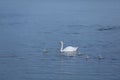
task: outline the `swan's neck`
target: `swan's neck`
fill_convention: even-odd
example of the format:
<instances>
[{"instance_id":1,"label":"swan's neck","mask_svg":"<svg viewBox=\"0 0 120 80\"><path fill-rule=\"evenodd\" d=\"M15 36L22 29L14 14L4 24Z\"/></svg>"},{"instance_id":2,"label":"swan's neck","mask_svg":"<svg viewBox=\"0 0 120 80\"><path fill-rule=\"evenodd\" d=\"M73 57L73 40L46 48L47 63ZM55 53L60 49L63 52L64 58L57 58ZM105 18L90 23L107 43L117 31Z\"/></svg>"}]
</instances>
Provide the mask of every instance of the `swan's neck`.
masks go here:
<instances>
[{"instance_id":1,"label":"swan's neck","mask_svg":"<svg viewBox=\"0 0 120 80\"><path fill-rule=\"evenodd\" d=\"M63 42L61 42L61 47L60 51L63 52Z\"/></svg>"}]
</instances>

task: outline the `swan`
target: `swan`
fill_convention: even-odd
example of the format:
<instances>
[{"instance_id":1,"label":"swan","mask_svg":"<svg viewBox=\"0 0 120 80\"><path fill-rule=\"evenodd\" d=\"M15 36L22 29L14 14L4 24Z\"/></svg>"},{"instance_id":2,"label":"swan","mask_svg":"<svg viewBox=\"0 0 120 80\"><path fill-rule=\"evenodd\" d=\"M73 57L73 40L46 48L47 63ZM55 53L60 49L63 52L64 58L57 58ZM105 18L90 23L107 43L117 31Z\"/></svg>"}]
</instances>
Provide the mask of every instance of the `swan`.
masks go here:
<instances>
[{"instance_id":1,"label":"swan","mask_svg":"<svg viewBox=\"0 0 120 80\"><path fill-rule=\"evenodd\" d=\"M44 48L43 51L44 53L48 53L48 49Z\"/></svg>"},{"instance_id":2,"label":"swan","mask_svg":"<svg viewBox=\"0 0 120 80\"><path fill-rule=\"evenodd\" d=\"M105 58L101 55L98 55L98 59L100 60Z\"/></svg>"},{"instance_id":3,"label":"swan","mask_svg":"<svg viewBox=\"0 0 120 80\"><path fill-rule=\"evenodd\" d=\"M60 51L61 52L73 52L77 51L78 47L67 46L67 47L63 49L63 43L64 45L63 41L60 41L61 46Z\"/></svg>"},{"instance_id":4,"label":"swan","mask_svg":"<svg viewBox=\"0 0 120 80\"><path fill-rule=\"evenodd\" d=\"M85 59L87 60L90 59L90 56L86 55Z\"/></svg>"},{"instance_id":5,"label":"swan","mask_svg":"<svg viewBox=\"0 0 120 80\"><path fill-rule=\"evenodd\" d=\"M78 56L82 56L84 54L80 52L79 51Z\"/></svg>"}]
</instances>

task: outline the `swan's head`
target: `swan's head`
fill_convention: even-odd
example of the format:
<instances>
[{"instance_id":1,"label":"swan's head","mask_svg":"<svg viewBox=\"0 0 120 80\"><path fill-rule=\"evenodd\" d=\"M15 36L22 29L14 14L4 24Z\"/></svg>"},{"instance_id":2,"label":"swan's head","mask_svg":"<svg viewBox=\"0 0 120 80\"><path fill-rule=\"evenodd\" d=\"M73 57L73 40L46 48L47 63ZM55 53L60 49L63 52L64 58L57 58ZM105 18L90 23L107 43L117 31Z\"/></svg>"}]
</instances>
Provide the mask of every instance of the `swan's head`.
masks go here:
<instances>
[{"instance_id":1,"label":"swan's head","mask_svg":"<svg viewBox=\"0 0 120 80\"><path fill-rule=\"evenodd\" d=\"M63 44L63 41L60 41L60 44Z\"/></svg>"}]
</instances>

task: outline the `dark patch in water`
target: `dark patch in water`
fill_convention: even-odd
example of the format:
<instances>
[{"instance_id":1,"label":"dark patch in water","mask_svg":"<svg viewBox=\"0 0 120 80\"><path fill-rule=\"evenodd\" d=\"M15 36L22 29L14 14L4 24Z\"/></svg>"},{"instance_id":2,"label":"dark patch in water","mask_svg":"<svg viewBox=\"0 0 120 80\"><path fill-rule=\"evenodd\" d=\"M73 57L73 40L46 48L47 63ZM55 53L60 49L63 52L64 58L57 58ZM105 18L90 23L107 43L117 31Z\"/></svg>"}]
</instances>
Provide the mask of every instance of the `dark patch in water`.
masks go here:
<instances>
[{"instance_id":1,"label":"dark patch in water","mask_svg":"<svg viewBox=\"0 0 120 80\"><path fill-rule=\"evenodd\" d=\"M68 25L68 27L85 27L85 25Z\"/></svg>"},{"instance_id":2,"label":"dark patch in water","mask_svg":"<svg viewBox=\"0 0 120 80\"><path fill-rule=\"evenodd\" d=\"M15 55L0 55L0 58L14 58L18 56Z\"/></svg>"},{"instance_id":3,"label":"dark patch in water","mask_svg":"<svg viewBox=\"0 0 120 80\"><path fill-rule=\"evenodd\" d=\"M120 27L120 26L108 26L100 28L99 27L98 31L103 31L112 30L119 29Z\"/></svg>"},{"instance_id":4,"label":"dark patch in water","mask_svg":"<svg viewBox=\"0 0 120 80\"><path fill-rule=\"evenodd\" d=\"M78 32L70 32L72 33L68 32L65 32L65 34L76 34L74 35L79 34L81 33Z\"/></svg>"},{"instance_id":5,"label":"dark patch in water","mask_svg":"<svg viewBox=\"0 0 120 80\"><path fill-rule=\"evenodd\" d=\"M116 61L117 59L116 58L112 58L112 60Z\"/></svg>"}]
</instances>

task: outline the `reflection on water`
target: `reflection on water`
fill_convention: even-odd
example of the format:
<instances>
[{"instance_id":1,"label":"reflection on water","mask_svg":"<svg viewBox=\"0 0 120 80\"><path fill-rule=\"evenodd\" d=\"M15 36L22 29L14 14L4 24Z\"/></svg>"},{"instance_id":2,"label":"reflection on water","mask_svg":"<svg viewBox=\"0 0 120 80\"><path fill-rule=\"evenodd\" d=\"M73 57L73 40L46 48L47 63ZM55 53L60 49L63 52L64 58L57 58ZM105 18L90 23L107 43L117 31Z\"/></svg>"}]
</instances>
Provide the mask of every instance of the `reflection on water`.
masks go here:
<instances>
[{"instance_id":1,"label":"reflection on water","mask_svg":"<svg viewBox=\"0 0 120 80\"><path fill-rule=\"evenodd\" d=\"M78 52L71 51L73 52L69 51L67 52L62 52L61 55L66 56L72 57L76 55L75 54Z\"/></svg>"}]
</instances>

